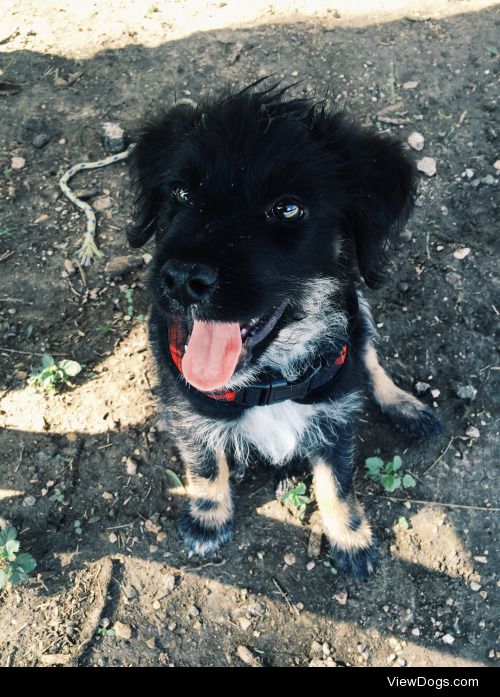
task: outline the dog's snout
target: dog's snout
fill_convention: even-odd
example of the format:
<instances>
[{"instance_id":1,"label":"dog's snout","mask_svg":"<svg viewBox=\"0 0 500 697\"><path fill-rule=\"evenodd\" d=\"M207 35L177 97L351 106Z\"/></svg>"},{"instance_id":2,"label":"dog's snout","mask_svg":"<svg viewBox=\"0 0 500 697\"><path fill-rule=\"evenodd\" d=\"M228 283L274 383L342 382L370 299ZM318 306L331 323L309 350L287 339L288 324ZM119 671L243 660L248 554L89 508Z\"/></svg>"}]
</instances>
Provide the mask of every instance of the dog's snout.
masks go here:
<instances>
[{"instance_id":1,"label":"dog's snout","mask_svg":"<svg viewBox=\"0 0 500 697\"><path fill-rule=\"evenodd\" d=\"M216 270L209 266L202 264L195 264L181 261L174 259L169 259L164 265L161 270L161 274L168 294L185 306L194 303L209 299L215 289L217 278L217 274Z\"/></svg>"}]
</instances>

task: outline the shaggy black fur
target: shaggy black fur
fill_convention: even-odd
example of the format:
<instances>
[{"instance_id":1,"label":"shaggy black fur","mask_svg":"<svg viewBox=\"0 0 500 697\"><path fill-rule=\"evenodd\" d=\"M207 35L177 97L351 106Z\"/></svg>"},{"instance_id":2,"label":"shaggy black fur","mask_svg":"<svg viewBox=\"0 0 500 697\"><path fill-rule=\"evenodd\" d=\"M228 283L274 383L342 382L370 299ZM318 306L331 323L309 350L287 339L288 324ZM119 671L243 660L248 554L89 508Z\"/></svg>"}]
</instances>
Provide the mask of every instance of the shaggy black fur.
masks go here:
<instances>
[{"instance_id":1,"label":"shaggy black fur","mask_svg":"<svg viewBox=\"0 0 500 697\"><path fill-rule=\"evenodd\" d=\"M364 517L351 501L352 457L351 424L359 407L355 392L360 379L369 383L377 378L371 366L364 365L366 347L371 345L373 327L368 309L361 318L351 299L361 297L356 285L360 275L372 289L382 282L390 249L410 214L415 194L415 170L403 146L394 138L361 128L345 113L336 113L307 99L286 99L285 89L260 89L257 83L237 93L203 101L197 106L180 103L144 127L132 156L132 176L137 192L134 223L127 233L131 247L140 247L154 234L157 244L150 275L150 294L154 305L150 326L166 406L190 477L190 498L181 522L181 532L190 550L201 555L212 554L230 537L232 510L225 463L235 460L228 450L234 445L237 461L248 446L261 451L261 457L282 468L294 458L308 459L317 479L331 488L332 506L343 504L350 511L340 532L328 522L329 502L323 503L323 516L333 555L341 567L365 578L374 568L377 557L372 538L362 533ZM283 429L300 422L293 451L270 456L272 436L262 428L261 445L250 430L248 413L228 415L222 407L210 415L186 397L187 384L166 366L169 360L165 327L173 316L181 317L187 331L194 320L243 323L265 316L282 303L285 308L271 333L244 355L228 387L278 369L289 380L298 379L344 343L348 346L349 377L341 392L328 392L312 414L298 408ZM434 416L409 395L401 422L414 432L438 428ZM390 389L383 397L374 396L389 416L401 417L401 394L393 404ZM253 407L269 415L269 429L276 428L276 407ZM334 478L325 480L324 461ZM209 474L206 469L207 451L211 452Z\"/></svg>"}]
</instances>

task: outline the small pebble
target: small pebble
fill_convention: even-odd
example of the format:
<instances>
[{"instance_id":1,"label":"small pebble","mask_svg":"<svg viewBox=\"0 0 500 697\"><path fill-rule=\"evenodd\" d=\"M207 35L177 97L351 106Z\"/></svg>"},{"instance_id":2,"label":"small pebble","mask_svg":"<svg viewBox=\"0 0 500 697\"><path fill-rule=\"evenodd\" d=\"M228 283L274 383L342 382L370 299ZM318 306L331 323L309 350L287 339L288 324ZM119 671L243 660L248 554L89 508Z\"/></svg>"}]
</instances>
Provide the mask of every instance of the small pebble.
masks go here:
<instances>
[{"instance_id":1,"label":"small pebble","mask_svg":"<svg viewBox=\"0 0 500 697\"><path fill-rule=\"evenodd\" d=\"M471 590L475 592L480 591L481 587L482 586L478 583L474 581L473 580L470 584L470 586Z\"/></svg>"},{"instance_id":2,"label":"small pebble","mask_svg":"<svg viewBox=\"0 0 500 697\"><path fill-rule=\"evenodd\" d=\"M117 535L113 532L111 532L108 537L109 542L113 544L117 542L118 540L118 539Z\"/></svg>"},{"instance_id":3,"label":"small pebble","mask_svg":"<svg viewBox=\"0 0 500 697\"><path fill-rule=\"evenodd\" d=\"M26 159L20 156L13 156L11 159L11 169L15 170L19 170L23 169L26 163Z\"/></svg>"},{"instance_id":4,"label":"small pebble","mask_svg":"<svg viewBox=\"0 0 500 697\"><path fill-rule=\"evenodd\" d=\"M119 124L110 122L103 123L104 146L107 152L112 153L118 153L124 150L125 147L124 142L124 131Z\"/></svg>"},{"instance_id":5,"label":"small pebble","mask_svg":"<svg viewBox=\"0 0 500 697\"><path fill-rule=\"evenodd\" d=\"M448 644L446 645L451 645L454 643L455 639L452 635L448 634L445 634L442 638L443 643Z\"/></svg>"},{"instance_id":6,"label":"small pebble","mask_svg":"<svg viewBox=\"0 0 500 697\"><path fill-rule=\"evenodd\" d=\"M163 531L162 531L157 534L156 539L158 543L164 542L167 538L167 534Z\"/></svg>"},{"instance_id":7,"label":"small pebble","mask_svg":"<svg viewBox=\"0 0 500 697\"><path fill-rule=\"evenodd\" d=\"M397 658L396 654L392 653L387 657L387 663L392 663Z\"/></svg>"},{"instance_id":8,"label":"small pebble","mask_svg":"<svg viewBox=\"0 0 500 697\"><path fill-rule=\"evenodd\" d=\"M457 385L455 388L455 392L458 397L462 399L472 401L476 399L477 393L477 389L470 385Z\"/></svg>"},{"instance_id":9,"label":"small pebble","mask_svg":"<svg viewBox=\"0 0 500 697\"><path fill-rule=\"evenodd\" d=\"M306 568L307 571L312 571L315 567L315 562L311 560L307 563Z\"/></svg>"},{"instance_id":10,"label":"small pebble","mask_svg":"<svg viewBox=\"0 0 500 697\"><path fill-rule=\"evenodd\" d=\"M463 247L459 249L458 249L453 252L453 256L457 259L461 260L468 256L471 250L467 247Z\"/></svg>"},{"instance_id":11,"label":"small pebble","mask_svg":"<svg viewBox=\"0 0 500 697\"><path fill-rule=\"evenodd\" d=\"M415 389L418 394L423 394L427 392L430 388L430 384L425 382L416 382L415 385Z\"/></svg>"},{"instance_id":12,"label":"small pebble","mask_svg":"<svg viewBox=\"0 0 500 697\"><path fill-rule=\"evenodd\" d=\"M296 562L296 558L294 554L290 553L286 553L284 556L284 560L286 565L291 566L295 564Z\"/></svg>"},{"instance_id":13,"label":"small pebble","mask_svg":"<svg viewBox=\"0 0 500 697\"><path fill-rule=\"evenodd\" d=\"M247 618L243 616L238 618L238 622L240 626L243 631L247 631L251 625L251 621Z\"/></svg>"},{"instance_id":14,"label":"small pebble","mask_svg":"<svg viewBox=\"0 0 500 697\"><path fill-rule=\"evenodd\" d=\"M130 458L126 458L125 463L126 471L128 475L132 476L137 474L137 464L133 459L129 457Z\"/></svg>"},{"instance_id":15,"label":"small pebble","mask_svg":"<svg viewBox=\"0 0 500 697\"><path fill-rule=\"evenodd\" d=\"M236 650L237 655L241 659L243 663L252 667L261 667L261 663L259 661L245 645L239 645Z\"/></svg>"},{"instance_id":16,"label":"small pebble","mask_svg":"<svg viewBox=\"0 0 500 697\"><path fill-rule=\"evenodd\" d=\"M149 519L145 521L144 526L146 530L147 531L151 533L158 534L161 530L161 526L150 519Z\"/></svg>"},{"instance_id":17,"label":"small pebble","mask_svg":"<svg viewBox=\"0 0 500 697\"><path fill-rule=\"evenodd\" d=\"M486 564L488 560L486 556L473 556L474 560L482 564Z\"/></svg>"},{"instance_id":18,"label":"small pebble","mask_svg":"<svg viewBox=\"0 0 500 697\"><path fill-rule=\"evenodd\" d=\"M76 272L76 269L73 263L70 259L65 259L64 262L64 268L68 275L71 276Z\"/></svg>"},{"instance_id":19,"label":"small pebble","mask_svg":"<svg viewBox=\"0 0 500 697\"><path fill-rule=\"evenodd\" d=\"M472 426L466 429L466 435L470 438L479 438L480 434L479 430L475 427Z\"/></svg>"},{"instance_id":20,"label":"small pebble","mask_svg":"<svg viewBox=\"0 0 500 697\"><path fill-rule=\"evenodd\" d=\"M194 605L193 605L189 608L188 612L188 616L193 617L198 617L200 614L200 610Z\"/></svg>"},{"instance_id":21,"label":"small pebble","mask_svg":"<svg viewBox=\"0 0 500 697\"><path fill-rule=\"evenodd\" d=\"M107 501L110 501L114 499L114 495L111 493L106 491L102 493L102 498Z\"/></svg>"},{"instance_id":22,"label":"small pebble","mask_svg":"<svg viewBox=\"0 0 500 697\"><path fill-rule=\"evenodd\" d=\"M132 600L139 596L138 595L137 591L132 585L128 585L124 587L124 593L127 600Z\"/></svg>"},{"instance_id":23,"label":"small pebble","mask_svg":"<svg viewBox=\"0 0 500 697\"><path fill-rule=\"evenodd\" d=\"M420 636L421 633L419 628L416 627L411 630L411 634L414 636Z\"/></svg>"},{"instance_id":24,"label":"small pebble","mask_svg":"<svg viewBox=\"0 0 500 697\"><path fill-rule=\"evenodd\" d=\"M161 609L161 604L158 600L154 600L152 604L153 609L157 611Z\"/></svg>"},{"instance_id":25,"label":"small pebble","mask_svg":"<svg viewBox=\"0 0 500 697\"><path fill-rule=\"evenodd\" d=\"M147 647L153 650L157 648L156 641L157 640L153 637L149 639L146 642Z\"/></svg>"},{"instance_id":26,"label":"small pebble","mask_svg":"<svg viewBox=\"0 0 500 697\"><path fill-rule=\"evenodd\" d=\"M414 131L408 136L407 141L411 148L417 151L421 151L424 147L425 142L424 137L421 133Z\"/></svg>"},{"instance_id":27,"label":"small pebble","mask_svg":"<svg viewBox=\"0 0 500 697\"><path fill-rule=\"evenodd\" d=\"M115 622L113 626L116 638L123 640L129 640L132 635L132 630L130 626L121 622Z\"/></svg>"},{"instance_id":28,"label":"small pebble","mask_svg":"<svg viewBox=\"0 0 500 697\"><path fill-rule=\"evenodd\" d=\"M430 177L435 175L437 170L437 165L435 159L431 157L425 157L420 160L418 160L416 166L417 166L417 170L425 174Z\"/></svg>"},{"instance_id":29,"label":"small pebble","mask_svg":"<svg viewBox=\"0 0 500 697\"><path fill-rule=\"evenodd\" d=\"M345 606L347 604L348 600L348 595L347 591L341 591L333 595L335 599L335 600L341 605Z\"/></svg>"},{"instance_id":30,"label":"small pebble","mask_svg":"<svg viewBox=\"0 0 500 697\"><path fill-rule=\"evenodd\" d=\"M168 592L172 592L175 587L175 577L173 574L169 574L164 577L162 584L162 587L164 591Z\"/></svg>"},{"instance_id":31,"label":"small pebble","mask_svg":"<svg viewBox=\"0 0 500 697\"><path fill-rule=\"evenodd\" d=\"M431 390L431 396L435 399L440 396L440 390L436 388L436 389Z\"/></svg>"},{"instance_id":32,"label":"small pebble","mask_svg":"<svg viewBox=\"0 0 500 697\"><path fill-rule=\"evenodd\" d=\"M35 505L36 503L36 499L35 497L30 495L30 496L25 497L25 498L23 501L23 506L31 507Z\"/></svg>"},{"instance_id":33,"label":"small pebble","mask_svg":"<svg viewBox=\"0 0 500 697\"><path fill-rule=\"evenodd\" d=\"M315 640L311 643L310 654L314 654L318 653L322 651L322 644Z\"/></svg>"},{"instance_id":34,"label":"small pebble","mask_svg":"<svg viewBox=\"0 0 500 697\"><path fill-rule=\"evenodd\" d=\"M103 196L96 198L93 203L93 207L98 211L102 211L106 210L110 208L112 204L112 200L110 196Z\"/></svg>"},{"instance_id":35,"label":"small pebble","mask_svg":"<svg viewBox=\"0 0 500 697\"><path fill-rule=\"evenodd\" d=\"M46 133L41 133L37 135L33 139L32 143L35 148L40 149L42 148L50 142L50 136Z\"/></svg>"}]
</instances>

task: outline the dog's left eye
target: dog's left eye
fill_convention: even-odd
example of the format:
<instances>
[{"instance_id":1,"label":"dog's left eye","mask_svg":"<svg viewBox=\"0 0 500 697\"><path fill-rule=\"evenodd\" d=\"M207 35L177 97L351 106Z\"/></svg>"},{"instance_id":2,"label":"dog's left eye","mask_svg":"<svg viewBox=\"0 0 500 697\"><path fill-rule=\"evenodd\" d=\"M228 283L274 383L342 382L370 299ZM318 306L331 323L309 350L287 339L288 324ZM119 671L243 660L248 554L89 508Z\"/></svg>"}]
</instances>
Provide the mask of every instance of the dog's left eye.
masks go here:
<instances>
[{"instance_id":1,"label":"dog's left eye","mask_svg":"<svg viewBox=\"0 0 500 697\"><path fill-rule=\"evenodd\" d=\"M272 214L281 221L290 222L296 221L303 217L304 213L304 209L297 201L291 200L279 200L272 208Z\"/></svg>"},{"instance_id":2,"label":"dog's left eye","mask_svg":"<svg viewBox=\"0 0 500 697\"><path fill-rule=\"evenodd\" d=\"M185 185L181 184L175 184L172 189L172 195L175 200L179 203L187 204L191 202L191 194L189 190Z\"/></svg>"}]
</instances>

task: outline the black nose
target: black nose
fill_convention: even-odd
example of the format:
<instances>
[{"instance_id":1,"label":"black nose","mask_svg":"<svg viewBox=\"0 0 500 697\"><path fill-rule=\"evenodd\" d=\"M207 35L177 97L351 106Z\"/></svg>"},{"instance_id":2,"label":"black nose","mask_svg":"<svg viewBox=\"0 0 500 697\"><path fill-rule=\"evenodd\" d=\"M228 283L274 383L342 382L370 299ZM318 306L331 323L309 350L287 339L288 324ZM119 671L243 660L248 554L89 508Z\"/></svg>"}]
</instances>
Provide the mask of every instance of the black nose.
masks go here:
<instances>
[{"instance_id":1,"label":"black nose","mask_svg":"<svg viewBox=\"0 0 500 697\"><path fill-rule=\"evenodd\" d=\"M209 299L215 289L217 278L217 272L212 268L203 264L195 264L174 259L169 259L161 269L161 273L168 295L178 301L185 306L198 302Z\"/></svg>"}]
</instances>

